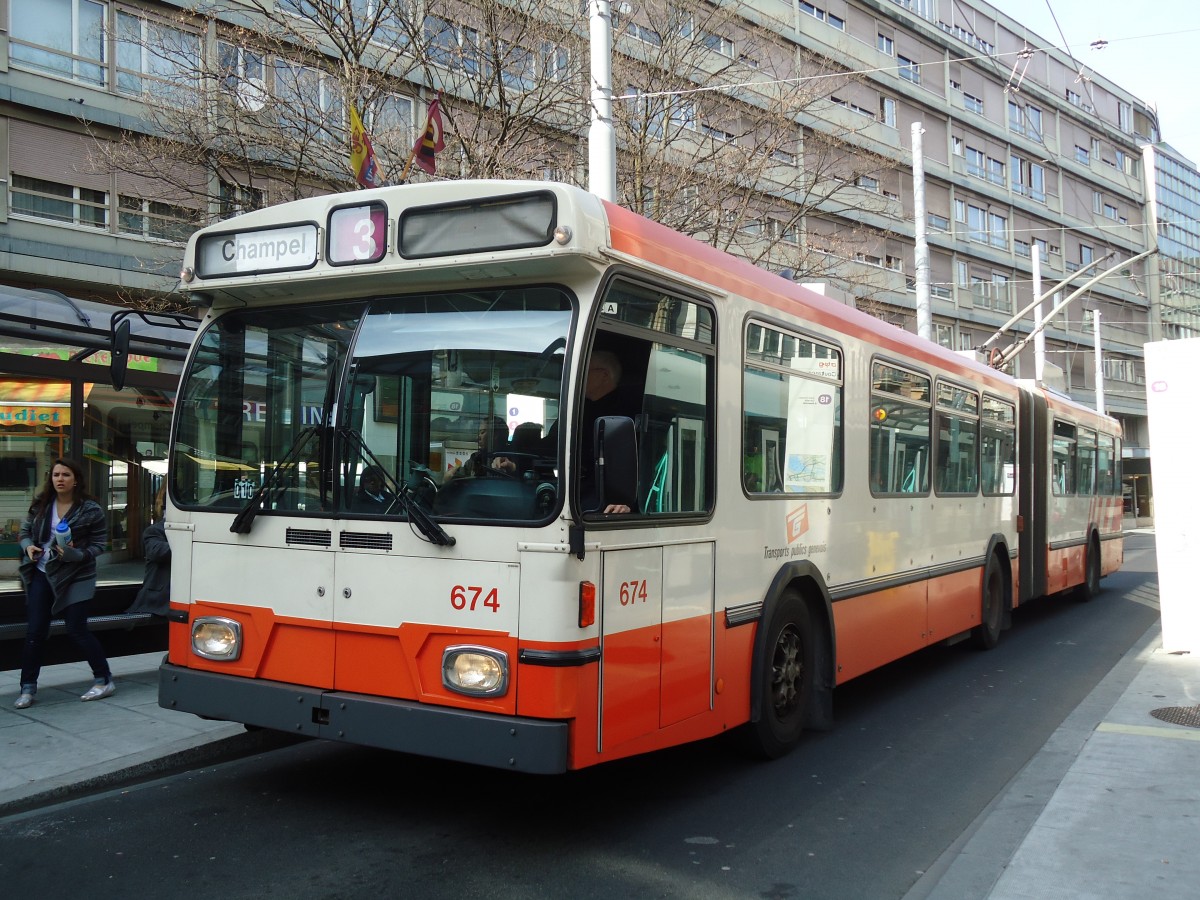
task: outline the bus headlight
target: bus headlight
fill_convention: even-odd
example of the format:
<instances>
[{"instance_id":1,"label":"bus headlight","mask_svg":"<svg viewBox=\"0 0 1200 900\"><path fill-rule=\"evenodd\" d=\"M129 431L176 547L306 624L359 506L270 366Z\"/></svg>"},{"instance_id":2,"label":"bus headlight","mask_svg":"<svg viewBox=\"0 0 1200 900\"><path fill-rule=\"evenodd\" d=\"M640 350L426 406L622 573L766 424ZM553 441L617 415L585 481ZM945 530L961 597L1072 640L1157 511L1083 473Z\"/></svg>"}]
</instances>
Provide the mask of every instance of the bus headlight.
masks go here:
<instances>
[{"instance_id":1,"label":"bus headlight","mask_svg":"<svg viewBox=\"0 0 1200 900\"><path fill-rule=\"evenodd\" d=\"M459 645L446 648L443 653L442 664L442 677L444 686L452 691L472 696L499 696L507 692L508 670L507 656L504 652L484 647Z\"/></svg>"},{"instance_id":2,"label":"bus headlight","mask_svg":"<svg viewBox=\"0 0 1200 900\"><path fill-rule=\"evenodd\" d=\"M241 624L234 620L222 617L199 617L192 623L191 638L193 652L206 659L232 661L239 659L242 648L242 631Z\"/></svg>"}]
</instances>

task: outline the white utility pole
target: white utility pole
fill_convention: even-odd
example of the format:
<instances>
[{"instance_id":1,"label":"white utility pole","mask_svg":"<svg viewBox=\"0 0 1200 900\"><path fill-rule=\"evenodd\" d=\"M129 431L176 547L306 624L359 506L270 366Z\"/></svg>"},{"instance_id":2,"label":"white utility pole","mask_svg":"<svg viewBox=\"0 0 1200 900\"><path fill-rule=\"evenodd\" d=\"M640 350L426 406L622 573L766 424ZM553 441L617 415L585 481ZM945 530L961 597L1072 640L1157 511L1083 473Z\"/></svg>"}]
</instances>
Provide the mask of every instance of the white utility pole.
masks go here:
<instances>
[{"instance_id":1,"label":"white utility pole","mask_svg":"<svg viewBox=\"0 0 1200 900\"><path fill-rule=\"evenodd\" d=\"M929 251L926 236L926 213L922 134L924 130L920 122L914 122L911 126L915 230L915 280L917 331L918 335L928 340L933 340L933 329L931 308Z\"/></svg>"},{"instance_id":2,"label":"white utility pole","mask_svg":"<svg viewBox=\"0 0 1200 900\"><path fill-rule=\"evenodd\" d=\"M589 190L604 200L616 203L616 142L612 114L611 35L611 0L591 0L590 28L591 94L591 123L589 131Z\"/></svg>"},{"instance_id":3,"label":"white utility pole","mask_svg":"<svg viewBox=\"0 0 1200 900\"><path fill-rule=\"evenodd\" d=\"M1040 246L1034 241L1031 252L1033 290L1034 297L1038 300L1034 308L1034 325L1042 321L1040 254ZM1035 333L1034 341L1035 363L1035 380L1039 385L1043 381L1046 351L1044 330L1039 329Z\"/></svg>"},{"instance_id":4,"label":"white utility pole","mask_svg":"<svg viewBox=\"0 0 1200 900\"><path fill-rule=\"evenodd\" d=\"M1096 409L1101 415L1105 414L1105 403L1103 369L1103 358L1101 342L1100 314L1099 310L1093 310L1093 327L1095 351L1094 356L1094 367Z\"/></svg>"}]
</instances>

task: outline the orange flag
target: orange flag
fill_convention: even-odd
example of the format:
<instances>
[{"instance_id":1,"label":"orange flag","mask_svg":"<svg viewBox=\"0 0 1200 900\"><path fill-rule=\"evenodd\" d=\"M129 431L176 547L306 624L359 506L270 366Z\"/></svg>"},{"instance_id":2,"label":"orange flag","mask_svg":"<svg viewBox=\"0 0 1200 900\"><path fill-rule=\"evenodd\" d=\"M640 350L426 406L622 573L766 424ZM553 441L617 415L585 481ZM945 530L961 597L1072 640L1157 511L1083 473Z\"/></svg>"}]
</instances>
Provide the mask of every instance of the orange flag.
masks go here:
<instances>
[{"instance_id":1,"label":"orange flag","mask_svg":"<svg viewBox=\"0 0 1200 900\"><path fill-rule=\"evenodd\" d=\"M435 154L444 149L443 126L440 111L440 95L430 103L427 119L422 134L414 145L412 158L420 168L429 174L435 174L436 170Z\"/></svg>"}]
</instances>

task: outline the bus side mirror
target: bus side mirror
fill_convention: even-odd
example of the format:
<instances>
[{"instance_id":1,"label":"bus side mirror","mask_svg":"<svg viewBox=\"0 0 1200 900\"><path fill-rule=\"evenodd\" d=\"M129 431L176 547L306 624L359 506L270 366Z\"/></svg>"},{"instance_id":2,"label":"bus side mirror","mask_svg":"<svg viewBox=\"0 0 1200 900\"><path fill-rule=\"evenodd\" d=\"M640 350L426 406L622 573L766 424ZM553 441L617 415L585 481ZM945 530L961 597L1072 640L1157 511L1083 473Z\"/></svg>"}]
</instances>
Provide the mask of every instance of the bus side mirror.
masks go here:
<instances>
[{"instance_id":1,"label":"bus side mirror","mask_svg":"<svg viewBox=\"0 0 1200 900\"><path fill-rule=\"evenodd\" d=\"M635 424L631 418L620 416L609 416L596 419L594 437L594 457L596 461L596 476L599 500L599 509L603 510L607 505L622 504L636 511L638 507L638 461Z\"/></svg>"}]
</instances>

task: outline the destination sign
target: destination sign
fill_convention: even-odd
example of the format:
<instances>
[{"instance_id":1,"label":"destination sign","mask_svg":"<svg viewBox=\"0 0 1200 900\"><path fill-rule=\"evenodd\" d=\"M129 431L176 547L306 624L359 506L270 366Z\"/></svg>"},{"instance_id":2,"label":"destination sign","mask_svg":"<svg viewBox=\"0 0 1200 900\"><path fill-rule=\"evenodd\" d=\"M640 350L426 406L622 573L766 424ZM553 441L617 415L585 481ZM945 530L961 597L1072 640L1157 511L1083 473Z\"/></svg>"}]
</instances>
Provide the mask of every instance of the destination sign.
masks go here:
<instances>
[{"instance_id":1,"label":"destination sign","mask_svg":"<svg viewBox=\"0 0 1200 900\"><path fill-rule=\"evenodd\" d=\"M199 239L196 250L197 272L201 277L214 277L284 271L309 268L316 263L318 255L318 230L316 224L302 224L278 228L210 235Z\"/></svg>"}]
</instances>

